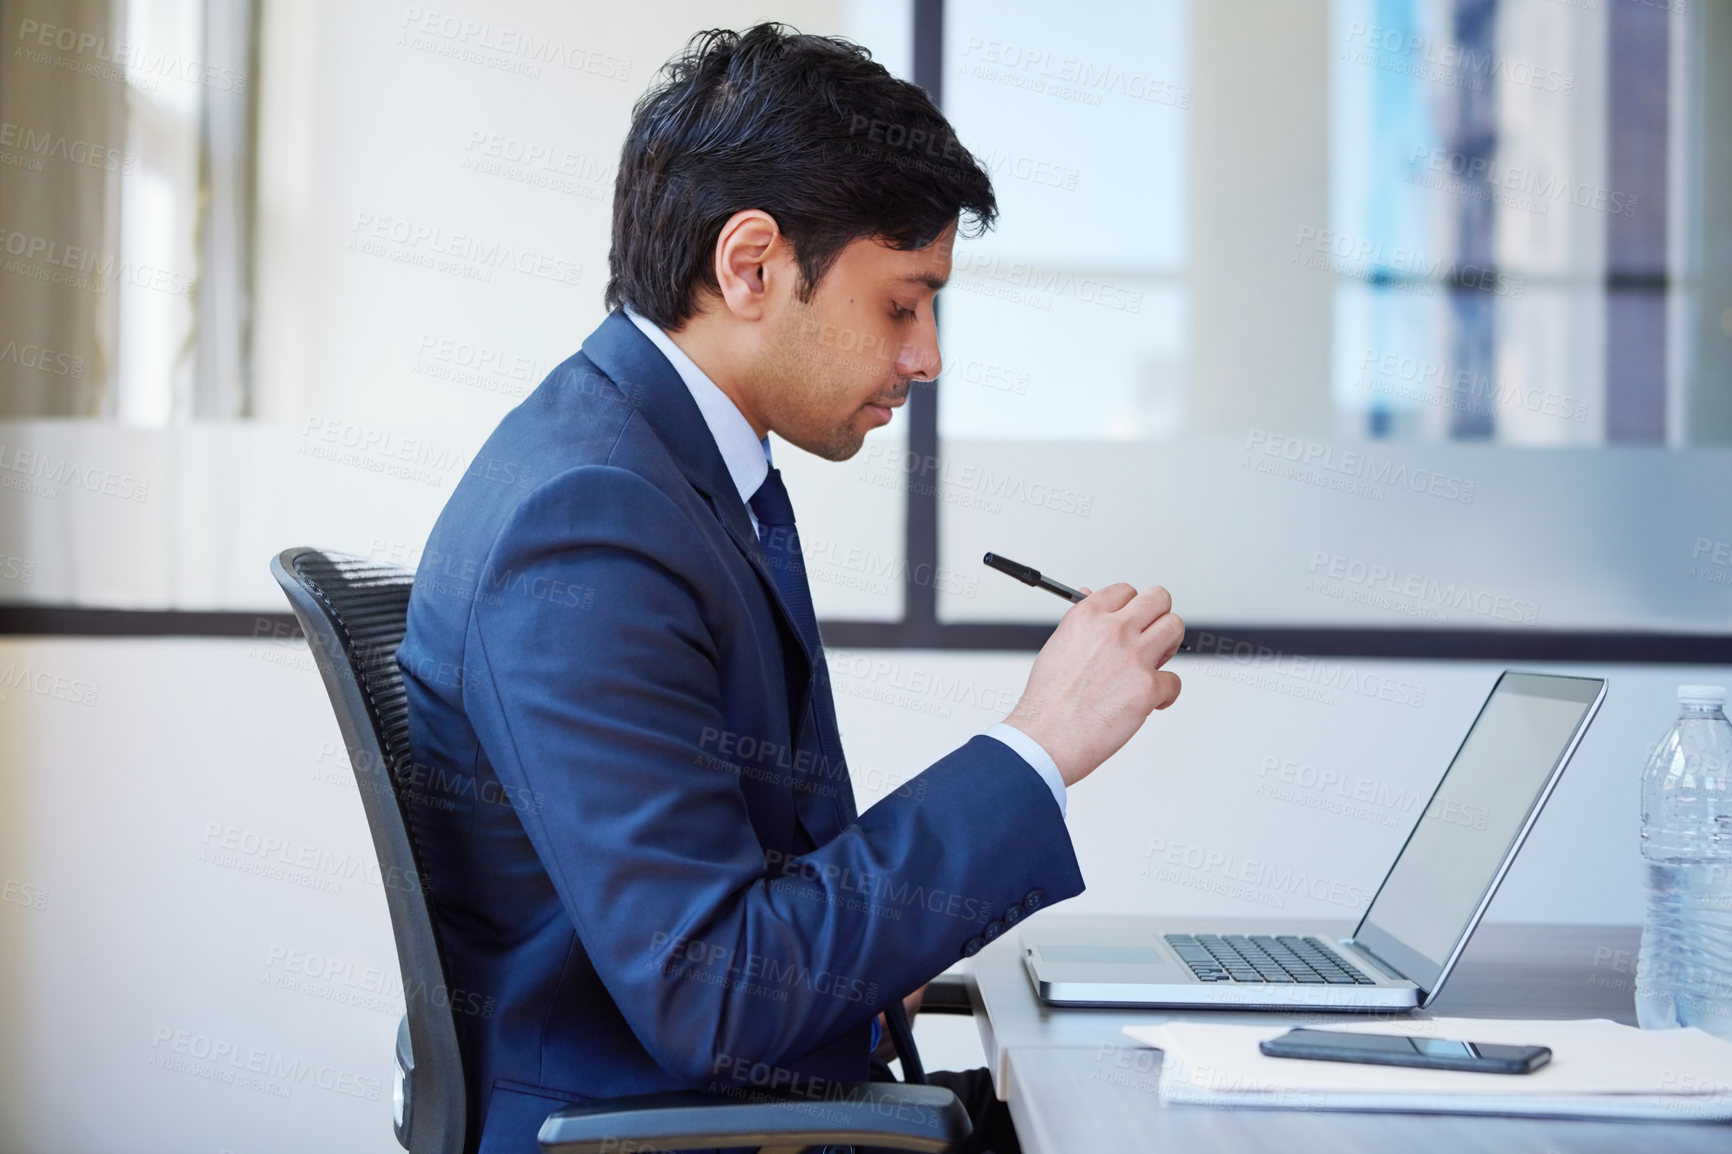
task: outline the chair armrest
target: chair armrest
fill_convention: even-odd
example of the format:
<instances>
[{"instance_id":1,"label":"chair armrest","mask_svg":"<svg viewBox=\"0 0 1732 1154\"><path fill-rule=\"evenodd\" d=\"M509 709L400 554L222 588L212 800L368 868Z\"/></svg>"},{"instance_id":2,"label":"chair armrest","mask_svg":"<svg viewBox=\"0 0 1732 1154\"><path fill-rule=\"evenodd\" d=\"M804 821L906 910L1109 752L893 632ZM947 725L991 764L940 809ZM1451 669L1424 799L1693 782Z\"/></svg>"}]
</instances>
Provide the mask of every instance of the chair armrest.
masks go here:
<instances>
[{"instance_id":1,"label":"chair armrest","mask_svg":"<svg viewBox=\"0 0 1732 1154\"><path fill-rule=\"evenodd\" d=\"M941 1154L967 1139L973 1131L966 1110L950 1090L940 1087L885 1082L829 1083L822 1097L790 1098L742 1088L741 1096L680 1091L569 1105L550 1114L537 1135L542 1154L610 1154L621 1151L760 1146L764 1151L791 1152L828 1144L848 1144Z\"/></svg>"},{"instance_id":2,"label":"chair armrest","mask_svg":"<svg viewBox=\"0 0 1732 1154\"><path fill-rule=\"evenodd\" d=\"M921 1014L949 1014L972 1015L973 1007L969 997L968 980L961 974L942 974L927 984L920 1009Z\"/></svg>"}]
</instances>

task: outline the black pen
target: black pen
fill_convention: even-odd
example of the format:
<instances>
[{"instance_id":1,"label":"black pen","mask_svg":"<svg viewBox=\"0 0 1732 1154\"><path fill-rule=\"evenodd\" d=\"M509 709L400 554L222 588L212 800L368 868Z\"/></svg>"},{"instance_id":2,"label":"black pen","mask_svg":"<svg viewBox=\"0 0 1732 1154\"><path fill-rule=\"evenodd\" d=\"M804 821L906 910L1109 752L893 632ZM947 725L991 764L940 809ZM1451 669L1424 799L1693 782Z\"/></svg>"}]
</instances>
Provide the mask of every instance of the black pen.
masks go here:
<instances>
[{"instance_id":1,"label":"black pen","mask_svg":"<svg viewBox=\"0 0 1732 1154\"><path fill-rule=\"evenodd\" d=\"M1041 588L1074 603L1083 601L1086 595L1075 589L1043 575L1040 571L991 552L987 552L983 558L985 564L1028 585ZM1178 652L1191 652L1191 647L1188 641L1180 641Z\"/></svg>"}]
</instances>

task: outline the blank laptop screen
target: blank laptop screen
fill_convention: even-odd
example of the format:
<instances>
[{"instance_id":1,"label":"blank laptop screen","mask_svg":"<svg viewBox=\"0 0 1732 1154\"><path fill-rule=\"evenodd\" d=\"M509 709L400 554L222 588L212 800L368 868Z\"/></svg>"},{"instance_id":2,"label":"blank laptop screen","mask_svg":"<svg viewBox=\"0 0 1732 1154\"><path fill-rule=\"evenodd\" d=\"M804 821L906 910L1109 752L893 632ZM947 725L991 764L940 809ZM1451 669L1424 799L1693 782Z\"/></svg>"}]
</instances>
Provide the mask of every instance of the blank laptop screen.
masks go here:
<instances>
[{"instance_id":1,"label":"blank laptop screen","mask_svg":"<svg viewBox=\"0 0 1732 1154\"><path fill-rule=\"evenodd\" d=\"M1604 684L1600 680L1506 673L1490 696L1365 915L1355 939L1397 967L1423 989L1430 990L1496 878L1503 863Z\"/></svg>"}]
</instances>

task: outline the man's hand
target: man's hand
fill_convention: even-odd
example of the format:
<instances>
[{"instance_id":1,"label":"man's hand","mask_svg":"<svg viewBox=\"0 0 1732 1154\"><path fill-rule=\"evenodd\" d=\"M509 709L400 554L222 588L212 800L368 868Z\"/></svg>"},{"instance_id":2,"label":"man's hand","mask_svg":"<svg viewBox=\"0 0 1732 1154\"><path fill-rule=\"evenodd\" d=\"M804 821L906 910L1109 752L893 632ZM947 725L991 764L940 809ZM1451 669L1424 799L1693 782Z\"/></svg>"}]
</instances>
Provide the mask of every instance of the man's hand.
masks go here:
<instances>
[{"instance_id":1,"label":"man's hand","mask_svg":"<svg viewBox=\"0 0 1732 1154\"><path fill-rule=\"evenodd\" d=\"M887 1063L897 1058L885 1014L881 1013L878 1016L881 1032L881 1041L872 1056ZM922 1003L926 986L924 984L902 999L906 1013L911 1027Z\"/></svg>"},{"instance_id":2,"label":"man's hand","mask_svg":"<svg viewBox=\"0 0 1732 1154\"><path fill-rule=\"evenodd\" d=\"M1180 695L1180 678L1161 669L1174 655L1184 635L1184 621L1171 611L1171 599L1164 587L1152 586L1140 592L1122 582L1093 593L1068 611L1037 657L1022 697L1006 721L1038 742L1054 760L1067 787L1083 779L1128 741L1152 711L1166 708Z\"/></svg>"}]
</instances>

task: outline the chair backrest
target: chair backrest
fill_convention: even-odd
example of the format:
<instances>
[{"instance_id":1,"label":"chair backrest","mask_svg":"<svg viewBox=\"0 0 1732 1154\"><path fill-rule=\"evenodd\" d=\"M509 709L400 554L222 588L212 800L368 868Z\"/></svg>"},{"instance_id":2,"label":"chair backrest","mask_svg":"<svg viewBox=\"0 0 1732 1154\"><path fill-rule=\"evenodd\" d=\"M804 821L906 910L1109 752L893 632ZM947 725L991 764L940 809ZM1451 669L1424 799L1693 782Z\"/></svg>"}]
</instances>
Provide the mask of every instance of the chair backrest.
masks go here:
<instances>
[{"instance_id":1,"label":"chair backrest","mask_svg":"<svg viewBox=\"0 0 1732 1154\"><path fill-rule=\"evenodd\" d=\"M412 831L398 787L413 781L406 696L395 654L404 634L413 573L363 558L294 547L274 557L270 568L286 594L305 635L335 711L355 776L378 858L405 991L408 1046L399 1035L395 1126L399 1142L414 1154L463 1154L467 1136L467 1106L463 1065L444 970Z\"/></svg>"}]
</instances>

